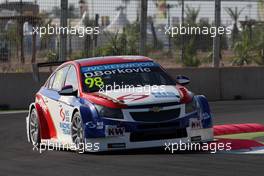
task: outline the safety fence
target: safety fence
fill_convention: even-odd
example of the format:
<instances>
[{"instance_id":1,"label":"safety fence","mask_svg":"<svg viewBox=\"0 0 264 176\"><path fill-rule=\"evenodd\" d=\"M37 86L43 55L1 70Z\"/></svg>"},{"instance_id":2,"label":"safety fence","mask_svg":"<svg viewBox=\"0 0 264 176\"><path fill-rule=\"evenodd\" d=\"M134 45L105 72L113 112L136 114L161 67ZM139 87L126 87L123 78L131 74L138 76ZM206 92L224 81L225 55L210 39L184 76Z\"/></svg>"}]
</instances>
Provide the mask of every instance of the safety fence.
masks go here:
<instances>
[{"instance_id":1,"label":"safety fence","mask_svg":"<svg viewBox=\"0 0 264 176\"><path fill-rule=\"evenodd\" d=\"M219 60L220 66L241 65L264 65L264 0L193 0L67 0L63 1L57 0L0 0L0 72L22 72L31 70L31 63L64 60L68 60L99 56L116 55L146 55L156 60L166 67L189 66L193 67L204 66L211 66L214 58ZM145 18L142 14L147 11ZM219 6L219 10L216 5L217 1ZM219 13L221 18L216 18ZM220 51L216 52L219 47Z\"/></svg>"}]
</instances>

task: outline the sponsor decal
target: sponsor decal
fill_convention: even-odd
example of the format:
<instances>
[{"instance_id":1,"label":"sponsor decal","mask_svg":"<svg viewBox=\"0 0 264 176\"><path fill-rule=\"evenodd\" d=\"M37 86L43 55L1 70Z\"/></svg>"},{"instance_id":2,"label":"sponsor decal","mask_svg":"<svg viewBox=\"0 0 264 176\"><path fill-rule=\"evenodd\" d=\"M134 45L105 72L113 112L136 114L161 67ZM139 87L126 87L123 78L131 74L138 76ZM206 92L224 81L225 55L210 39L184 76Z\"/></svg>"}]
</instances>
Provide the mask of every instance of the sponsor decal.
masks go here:
<instances>
[{"instance_id":1,"label":"sponsor decal","mask_svg":"<svg viewBox=\"0 0 264 176\"><path fill-rule=\"evenodd\" d=\"M98 77L110 75L121 74L138 73L151 72L151 68L154 67L159 67L159 65L155 63L151 62L135 62L131 63L115 64L100 65L98 66L85 67L81 68L81 70L85 77L88 78Z\"/></svg>"},{"instance_id":2,"label":"sponsor decal","mask_svg":"<svg viewBox=\"0 0 264 176\"><path fill-rule=\"evenodd\" d=\"M84 73L84 76L87 78L97 77L110 75L121 74L138 73L152 72L150 68L128 68L126 69L122 69L110 70L100 71L88 72Z\"/></svg>"},{"instance_id":3,"label":"sponsor decal","mask_svg":"<svg viewBox=\"0 0 264 176\"><path fill-rule=\"evenodd\" d=\"M111 64L95 66L88 67L84 67L81 69L83 73L98 71L114 70L121 69L137 68L142 67L140 68L149 67L158 67L158 64L151 62L132 62L134 63L129 63L115 64Z\"/></svg>"},{"instance_id":4,"label":"sponsor decal","mask_svg":"<svg viewBox=\"0 0 264 176\"><path fill-rule=\"evenodd\" d=\"M60 112L60 116L63 122L65 119L65 115L63 111L63 109L61 109Z\"/></svg>"},{"instance_id":5,"label":"sponsor decal","mask_svg":"<svg viewBox=\"0 0 264 176\"><path fill-rule=\"evenodd\" d=\"M63 133L63 134L67 135L71 135L71 123L65 122L60 122L60 127Z\"/></svg>"},{"instance_id":6,"label":"sponsor decal","mask_svg":"<svg viewBox=\"0 0 264 176\"><path fill-rule=\"evenodd\" d=\"M104 123L102 122L97 122L97 127L95 128L99 129L103 129L104 127Z\"/></svg>"},{"instance_id":7,"label":"sponsor decal","mask_svg":"<svg viewBox=\"0 0 264 176\"><path fill-rule=\"evenodd\" d=\"M180 98L180 96L173 92L152 92L151 94L156 98Z\"/></svg>"},{"instance_id":8,"label":"sponsor decal","mask_svg":"<svg viewBox=\"0 0 264 176\"><path fill-rule=\"evenodd\" d=\"M92 78L88 77L85 79L85 83L89 88L98 87L100 88L104 86L104 83L102 78L100 77L96 77Z\"/></svg>"},{"instance_id":9,"label":"sponsor decal","mask_svg":"<svg viewBox=\"0 0 264 176\"><path fill-rule=\"evenodd\" d=\"M116 136L123 136L125 132L125 128L123 127L118 127L114 126L106 125L106 129L105 127L106 132L106 136L113 136L111 137Z\"/></svg>"},{"instance_id":10,"label":"sponsor decal","mask_svg":"<svg viewBox=\"0 0 264 176\"><path fill-rule=\"evenodd\" d=\"M70 122L70 114L69 110L65 110L65 120L66 122Z\"/></svg>"},{"instance_id":11,"label":"sponsor decal","mask_svg":"<svg viewBox=\"0 0 264 176\"><path fill-rule=\"evenodd\" d=\"M202 127L202 125L201 120L195 119L190 119L189 121L189 125L191 129L201 129Z\"/></svg>"},{"instance_id":12,"label":"sponsor decal","mask_svg":"<svg viewBox=\"0 0 264 176\"><path fill-rule=\"evenodd\" d=\"M88 126L88 128L93 129L99 129L99 130L104 128L104 126L103 122L96 122L96 123L91 121L89 122L88 123L87 121L86 126Z\"/></svg>"},{"instance_id":13,"label":"sponsor decal","mask_svg":"<svg viewBox=\"0 0 264 176\"><path fill-rule=\"evenodd\" d=\"M203 112L205 113L202 113L202 119L206 120L207 119L211 118L210 114L206 113L208 112Z\"/></svg>"},{"instance_id":14,"label":"sponsor decal","mask_svg":"<svg viewBox=\"0 0 264 176\"><path fill-rule=\"evenodd\" d=\"M144 95L136 94L127 94L129 95L125 95L117 98L117 100L121 101L125 101L130 100L131 102L134 101L141 100L146 98L150 96L149 95L143 94Z\"/></svg>"},{"instance_id":15,"label":"sponsor decal","mask_svg":"<svg viewBox=\"0 0 264 176\"><path fill-rule=\"evenodd\" d=\"M154 107L149 110L152 112L159 112L163 109L160 107Z\"/></svg>"},{"instance_id":16,"label":"sponsor decal","mask_svg":"<svg viewBox=\"0 0 264 176\"><path fill-rule=\"evenodd\" d=\"M66 121L64 122L69 122L70 120L70 115L69 111L62 108L60 110L60 116L63 122Z\"/></svg>"},{"instance_id":17,"label":"sponsor decal","mask_svg":"<svg viewBox=\"0 0 264 176\"><path fill-rule=\"evenodd\" d=\"M93 129L96 128L96 124L94 122L90 121L91 122L87 122L86 125L87 126L89 126L87 127Z\"/></svg>"}]
</instances>

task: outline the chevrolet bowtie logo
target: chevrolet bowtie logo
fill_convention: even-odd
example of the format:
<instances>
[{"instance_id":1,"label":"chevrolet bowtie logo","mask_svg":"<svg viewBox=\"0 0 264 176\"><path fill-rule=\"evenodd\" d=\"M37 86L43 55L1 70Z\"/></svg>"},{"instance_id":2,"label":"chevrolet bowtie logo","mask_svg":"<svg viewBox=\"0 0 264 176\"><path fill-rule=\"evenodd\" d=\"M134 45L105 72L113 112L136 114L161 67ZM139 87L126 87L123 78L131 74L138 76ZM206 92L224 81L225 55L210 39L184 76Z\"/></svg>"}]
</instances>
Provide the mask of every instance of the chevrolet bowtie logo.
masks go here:
<instances>
[{"instance_id":1,"label":"chevrolet bowtie logo","mask_svg":"<svg viewBox=\"0 0 264 176\"><path fill-rule=\"evenodd\" d=\"M149 110L152 112L159 112L163 109L160 107L154 107Z\"/></svg>"}]
</instances>

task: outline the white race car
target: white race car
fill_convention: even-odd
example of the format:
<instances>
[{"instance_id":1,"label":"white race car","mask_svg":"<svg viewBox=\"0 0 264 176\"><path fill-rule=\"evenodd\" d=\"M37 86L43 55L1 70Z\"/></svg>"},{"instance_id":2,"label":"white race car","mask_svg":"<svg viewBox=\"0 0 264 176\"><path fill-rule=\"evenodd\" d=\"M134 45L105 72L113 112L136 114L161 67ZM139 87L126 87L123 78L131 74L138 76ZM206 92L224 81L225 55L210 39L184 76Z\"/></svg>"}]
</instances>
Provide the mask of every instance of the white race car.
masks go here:
<instances>
[{"instance_id":1,"label":"white race car","mask_svg":"<svg viewBox=\"0 0 264 176\"><path fill-rule=\"evenodd\" d=\"M114 56L110 57L92 58L66 62L59 66L51 75L35 96L35 102L30 105L29 114L27 118L27 125L28 139L33 145L46 144L44 145L56 144L62 146L73 146L78 150L80 146L84 146L85 151L101 151L131 149L140 148L159 147L163 146L167 142L175 143L180 142L203 142L213 140L212 119L207 99L201 95L195 95L183 86L189 83L189 79L183 76L179 76L175 79L171 78L160 65L154 62L149 58L141 56Z\"/></svg>"}]
</instances>

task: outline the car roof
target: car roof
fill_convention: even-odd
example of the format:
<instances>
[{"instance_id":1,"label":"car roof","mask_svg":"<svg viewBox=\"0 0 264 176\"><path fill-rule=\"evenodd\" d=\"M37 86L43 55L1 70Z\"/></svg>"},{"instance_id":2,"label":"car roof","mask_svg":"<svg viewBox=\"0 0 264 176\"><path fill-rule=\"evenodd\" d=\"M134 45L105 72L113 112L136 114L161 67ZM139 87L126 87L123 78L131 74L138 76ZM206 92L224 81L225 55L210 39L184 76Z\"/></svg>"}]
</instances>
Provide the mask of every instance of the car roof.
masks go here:
<instances>
[{"instance_id":1,"label":"car roof","mask_svg":"<svg viewBox=\"0 0 264 176\"><path fill-rule=\"evenodd\" d=\"M147 57L143 56L107 56L105 57L101 57L87 58L76 60L74 61L77 62L81 67L84 66L92 66L108 64L126 63L133 62L148 62L153 61L153 60Z\"/></svg>"}]
</instances>

